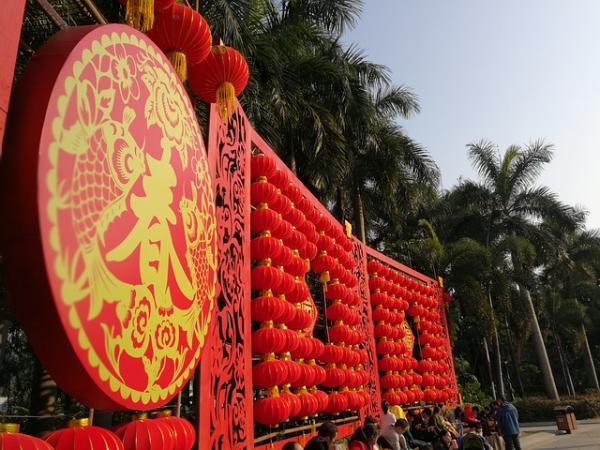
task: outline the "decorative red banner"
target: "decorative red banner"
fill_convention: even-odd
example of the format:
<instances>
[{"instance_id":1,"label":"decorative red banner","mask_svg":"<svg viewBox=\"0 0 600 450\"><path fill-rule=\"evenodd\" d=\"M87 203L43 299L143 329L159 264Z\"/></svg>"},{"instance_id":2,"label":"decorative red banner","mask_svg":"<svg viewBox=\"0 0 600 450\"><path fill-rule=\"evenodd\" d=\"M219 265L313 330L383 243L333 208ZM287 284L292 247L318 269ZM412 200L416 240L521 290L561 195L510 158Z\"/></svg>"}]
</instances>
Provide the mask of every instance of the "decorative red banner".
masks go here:
<instances>
[{"instance_id":1,"label":"decorative red banner","mask_svg":"<svg viewBox=\"0 0 600 450\"><path fill-rule=\"evenodd\" d=\"M41 361L65 391L92 407L103 409L151 409L171 399L191 376L204 344L216 292L217 252L214 197L204 145L191 102L167 58L146 36L123 25L72 28L58 33L37 53L22 78L13 107L3 172L7 229L4 253L16 310Z\"/></svg>"}]
</instances>

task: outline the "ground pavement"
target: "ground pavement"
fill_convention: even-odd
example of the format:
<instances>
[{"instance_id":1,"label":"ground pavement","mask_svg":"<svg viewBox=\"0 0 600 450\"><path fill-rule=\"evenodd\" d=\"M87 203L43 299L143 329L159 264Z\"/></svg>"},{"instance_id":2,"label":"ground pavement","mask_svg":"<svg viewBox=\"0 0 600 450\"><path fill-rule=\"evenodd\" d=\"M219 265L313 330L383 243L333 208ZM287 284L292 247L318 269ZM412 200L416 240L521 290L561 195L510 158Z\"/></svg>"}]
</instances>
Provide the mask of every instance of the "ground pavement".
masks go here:
<instances>
[{"instance_id":1,"label":"ground pavement","mask_svg":"<svg viewBox=\"0 0 600 450\"><path fill-rule=\"evenodd\" d=\"M558 434L555 423L548 422L544 423L521 424L521 436L522 450L600 450L600 420L599 419L577 421L578 429L569 434L562 432Z\"/></svg>"}]
</instances>

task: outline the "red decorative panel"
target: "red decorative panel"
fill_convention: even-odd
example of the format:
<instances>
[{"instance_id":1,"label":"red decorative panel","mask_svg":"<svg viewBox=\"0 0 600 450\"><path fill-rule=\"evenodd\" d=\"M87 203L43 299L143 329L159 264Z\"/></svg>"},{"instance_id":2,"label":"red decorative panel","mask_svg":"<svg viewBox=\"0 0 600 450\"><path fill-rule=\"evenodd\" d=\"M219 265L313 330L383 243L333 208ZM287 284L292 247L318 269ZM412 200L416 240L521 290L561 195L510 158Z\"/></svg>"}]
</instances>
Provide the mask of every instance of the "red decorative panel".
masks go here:
<instances>
[{"instance_id":1,"label":"red decorative panel","mask_svg":"<svg viewBox=\"0 0 600 450\"><path fill-rule=\"evenodd\" d=\"M144 35L125 25L72 27L55 34L35 55L21 78L10 115L1 177L6 214L3 249L14 306L28 337L47 370L64 390L91 408L150 410L169 401L193 374L204 344L216 290L216 243L214 202L203 140L190 99L164 54Z\"/></svg>"},{"instance_id":2,"label":"red decorative panel","mask_svg":"<svg viewBox=\"0 0 600 450\"><path fill-rule=\"evenodd\" d=\"M239 105L227 124L220 120L216 107L212 104L208 143L208 159L214 182L219 253L218 272L219 289L204 356L201 363L200 396L198 415L200 426L198 438L200 450L252 449L253 435L252 390L250 339L251 328L250 294L250 239L249 168L251 126Z\"/></svg>"},{"instance_id":3,"label":"red decorative panel","mask_svg":"<svg viewBox=\"0 0 600 450\"><path fill-rule=\"evenodd\" d=\"M375 349L375 340L373 332L373 322L369 291L369 284L367 268L367 263L366 246L361 242L355 239L353 251L354 258L357 263L355 270L355 274L358 280L357 286L357 290L361 300L358 306L358 309L361 319L360 329L365 337L365 344L364 348L367 354L369 362L367 367L365 367L369 374L369 382L366 388L370 398L370 402L365 409L364 414L379 418L381 413L381 398L378 369L377 366L377 357Z\"/></svg>"}]
</instances>

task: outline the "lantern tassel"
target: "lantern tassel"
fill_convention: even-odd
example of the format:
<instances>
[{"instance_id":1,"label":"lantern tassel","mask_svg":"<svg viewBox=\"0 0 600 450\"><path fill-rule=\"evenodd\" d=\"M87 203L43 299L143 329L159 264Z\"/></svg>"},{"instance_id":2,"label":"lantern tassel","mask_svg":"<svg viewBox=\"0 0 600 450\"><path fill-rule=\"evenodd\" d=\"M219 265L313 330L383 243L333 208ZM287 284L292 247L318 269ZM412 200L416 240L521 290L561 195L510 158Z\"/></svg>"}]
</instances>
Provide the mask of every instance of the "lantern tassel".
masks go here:
<instances>
[{"instance_id":1,"label":"lantern tassel","mask_svg":"<svg viewBox=\"0 0 600 450\"><path fill-rule=\"evenodd\" d=\"M132 27L143 32L148 31L153 28L154 22L154 0L128 0L126 6L125 19L127 24Z\"/></svg>"},{"instance_id":2,"label":"lantern tassel","mask_svg":"<svg viewBox=\"0 0 600 450\"><path fill-rule=\"evenodd\" d=\"M216 91L216 102L218 106L221 116L224 121L228 121L235 108L235 102L236 98L235 93L235 89L233 84L229 82L224 82L220 84Z\"/></svg>"},{"instance_id":3,"label":"lantern tassel","mask_svg":"<svg viewBox=\"0 0 600 450\"><path fill-rule=\"evenodd\" d=\"M176 72L182 82L185 82L187 79L187 61L185 53L178 51L170 51L167 55L169 60Z\"/></svg>"}]
</instances>

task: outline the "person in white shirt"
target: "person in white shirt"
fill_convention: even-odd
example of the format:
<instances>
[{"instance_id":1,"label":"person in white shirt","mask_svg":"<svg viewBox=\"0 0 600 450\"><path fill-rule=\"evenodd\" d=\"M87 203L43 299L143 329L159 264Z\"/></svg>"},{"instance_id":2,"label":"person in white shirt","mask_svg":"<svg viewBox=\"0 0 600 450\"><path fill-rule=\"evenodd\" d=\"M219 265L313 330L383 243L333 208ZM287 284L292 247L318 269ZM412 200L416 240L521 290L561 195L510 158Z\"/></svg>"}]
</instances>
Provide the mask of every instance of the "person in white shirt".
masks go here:
<instances>
[{"instance_id":1,"label":"person in white shirt","mask_svg":"<svg viewBox=\"0 0 600 450\"><path fill-rule=\"evenodd\" d=\"M407 419L398 419L394 424L390 426L386 429L382 429L381 435L387 442L391 446L393 450L408 450L407 442L403 434L409 426Z\"/></svg>"},{"instance_id":2,"label":"person in white shirt","mask_svg":"<svg viewBox=\"0 0 600 450\"><path fill-rule=\"evenodd\" d=\"M382 404L383 415L380 422L380 430L384 431L388 429L389 427L394 425L396 421L396 417L389 411L390 405L388 401L383 401Z\"/></svg>"}]
</instances>

